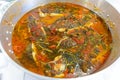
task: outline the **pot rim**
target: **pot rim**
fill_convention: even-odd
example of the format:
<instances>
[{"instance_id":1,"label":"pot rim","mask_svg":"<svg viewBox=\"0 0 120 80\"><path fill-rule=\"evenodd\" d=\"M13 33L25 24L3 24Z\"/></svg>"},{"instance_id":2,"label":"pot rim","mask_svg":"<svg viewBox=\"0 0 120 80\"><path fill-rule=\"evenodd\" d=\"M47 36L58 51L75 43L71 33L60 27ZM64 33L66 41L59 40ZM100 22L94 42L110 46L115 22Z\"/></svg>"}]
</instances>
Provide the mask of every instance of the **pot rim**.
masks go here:
<instances>
[{"instance_id":1,"label":"pot rim","mask_svg":"<svg viewBox=\"0 0 120 80\"><path fill-rule=\"evenodd\" d=\"M0 48L3 53L8 60L8 61L14 65L19 69L25 72L38 78L46 79L47 80L47 79L54 80L68 80L69 79L70 80L79 79L83 80L82 79L91 77L95 75L99 74L104 71L104 69L96 72L95 73L84 76L75 78L54 78L40 75L36 73L32 72L27 69L25 69L25 68L21 66L17 63L10 57L9 56L3 48L1 43L2 43L0 40ZM15 1L5 10L4 14L8 11L6 10L9 10L11 7L12 6L17 2L17 0ZM111 64L111 65L105 68L106 69L113 65L114 63ZM1 40L2 36L0 33L0 38ZM109 4L107 1L106 2ZM111 5L111 4L110 3L110 5ZM114 7L113 6L113 8L114 8ZM4 16L5 15L3 15L3 16ZM1 20L2 22L2 19ZM0 21L0 23L1 23L1 22ZM117 60L117 59L116 58L116 60Z\"/></svg>"}]
</instances>

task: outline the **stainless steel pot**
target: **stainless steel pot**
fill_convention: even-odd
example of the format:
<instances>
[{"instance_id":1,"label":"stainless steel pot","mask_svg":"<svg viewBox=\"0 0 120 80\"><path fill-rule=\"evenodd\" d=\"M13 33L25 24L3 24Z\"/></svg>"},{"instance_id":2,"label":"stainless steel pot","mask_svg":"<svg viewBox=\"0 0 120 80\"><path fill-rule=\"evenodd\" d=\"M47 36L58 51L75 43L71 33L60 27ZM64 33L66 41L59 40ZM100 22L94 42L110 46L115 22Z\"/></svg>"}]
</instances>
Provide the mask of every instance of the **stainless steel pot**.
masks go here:
<instances>
[{"instance_id":1,"label":"stainless steel pot","mask_svg":"<svg viewBox=\"0 0 120 80\"><path fill-rule=\"evenodd\" d=\"M120 15L116 10L115 8L114 8L108 3L104 0L19 0L15 2L8 8L3 16L3 17L0 24L0 47L2 50L2 51L6 56L10 62L11 62L17 67L22 70L26 72L43 80L58 80L55 78L51 78L39 75L35 73L31 72L26 69L22 67L16 59L14 54L12 50L11 44L11 40L12 32L14 28L15 25L20 18L26 13L32 9L38 7L38 6L46 4L52 2L69 2L81 5L90 9L94 11L100 16L104 19L109 26L110 30L112 34L113 42L113 48L111 53L107 61L106 62L99 70L92 74L93 77L94 75L94 74L104 70L106 68L110 66L120 55L120 34L119 36L120 32ZM75 79L79 79L78 80L82 77L79 77ZM85 78L88 76L84 76L83 78ZM90 74L89 76L91 76Z\"/></svg>"}]
</instances>

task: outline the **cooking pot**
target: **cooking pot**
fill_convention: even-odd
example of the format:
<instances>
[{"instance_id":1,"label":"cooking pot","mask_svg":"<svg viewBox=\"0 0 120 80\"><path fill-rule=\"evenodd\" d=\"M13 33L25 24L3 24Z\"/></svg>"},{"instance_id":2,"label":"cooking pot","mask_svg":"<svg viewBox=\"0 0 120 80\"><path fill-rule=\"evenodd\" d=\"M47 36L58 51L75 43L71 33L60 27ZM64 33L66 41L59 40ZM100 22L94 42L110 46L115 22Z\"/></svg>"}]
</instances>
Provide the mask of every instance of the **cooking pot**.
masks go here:
<instances>
[{"instance_id":1,"label":"cooking pot","mask_svg":"<svg viewBox=\"0 0 120 80\"><path fill-rule=\"evenodd\" d=\"M41 80L56 80L59 78L52 78L39 75L28 70L21 66L19 62L17 60L12 49L11 40L12 32L14 28L15 25L20 18L26 13L32 9L36 8L37 7L48 3L55 2L68 2L73 3L84 6L84 7L88 8L93 11L97 14L104 19L107 24L108 25L112 35L113 40L113 44L111 46L113 47L111 53L109 57L105 63L99 70L92 74L88 76L93 76L101 71L102 71L111 65L120 55L120 34L119 36L120 32L120 15L116 10L116 9L109 4L109 3L104 0L17 0L19 1L15 1L6 11L2 18L0 25L0 47L2 51L8 59L11 62L17 67L22 70L34 76L39 78ZM83 76L85 77L77 77L76 79L80 80L82 78L86 78L87 76ZM74 78L70 78L72 79L74 80Z\"/></svg>"}]
</instances>

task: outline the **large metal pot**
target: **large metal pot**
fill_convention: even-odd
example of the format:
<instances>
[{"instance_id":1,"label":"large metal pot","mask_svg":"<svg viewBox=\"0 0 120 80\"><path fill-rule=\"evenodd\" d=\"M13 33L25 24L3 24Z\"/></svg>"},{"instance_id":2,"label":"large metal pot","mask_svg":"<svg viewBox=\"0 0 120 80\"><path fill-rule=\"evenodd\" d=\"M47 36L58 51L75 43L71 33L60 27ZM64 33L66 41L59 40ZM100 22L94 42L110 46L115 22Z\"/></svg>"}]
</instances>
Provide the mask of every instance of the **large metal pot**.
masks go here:
<instances>
[{"instance_id":1,"label":"large metal pot","mask_svg":"<svg viewBox=\"0 0 120 80\"><path fill-rule=\"evenodd\" d=\"M58 80L54 78L51 78L39 75L35 73L31 72L26 69L22 67L16 59L14 54L12 50L11 43L11 38L12 34L11 34L13 30L15 25L20 18L26 13L32 9L37 7L41 5L43 5L52 2L69 2L81 5L86 7L94 11L100 16L104 19L109 26L110 30L112 34L113 42L113 48L111 53L107 61L106 62L99 70L92 74L94 77L94 74L100 72L98 71L102 71L113 63L120 55L120 34L120 24L119 26L120 20L120 14L108 3L104 0L18 0L20 1L16 1L12 6L11 5L8 9L3 16L3 17L0 24L0 47L2 50L2 51L6 56L9 60L11 62L16 66L22 70L41 79L44 80L44 79L49 80ZM82 77L79 77L75 79L79 79L78 80ZM85 78L88 76L85 76L81 78Z\"/></svg>"}]
</instances>

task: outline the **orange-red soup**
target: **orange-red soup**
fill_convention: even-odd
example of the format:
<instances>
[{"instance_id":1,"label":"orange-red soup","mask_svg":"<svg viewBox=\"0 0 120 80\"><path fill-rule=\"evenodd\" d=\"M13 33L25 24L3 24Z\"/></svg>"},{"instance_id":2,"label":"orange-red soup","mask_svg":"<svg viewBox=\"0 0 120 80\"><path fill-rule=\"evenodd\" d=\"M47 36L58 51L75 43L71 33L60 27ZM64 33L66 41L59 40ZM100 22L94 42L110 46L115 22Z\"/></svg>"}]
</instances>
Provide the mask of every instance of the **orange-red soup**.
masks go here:
<instances>
[{"instance_id":1,"label":"orange-red soup","mask_svg":"<svg viewBox=\"0 0 120 80\"><path fill-rule=\"evenodd\" d=\"M82 76L90 74L94 72L101 67L104 62L105 62L109 55L111 50L111 46L110 46L112 42L111 34L108 27L102 19L92 11L83 7L79 5L68 3L52 3L39 7L32 10L26 14L19 20L14 29L12 36L12 47L18 61L27 69L38 74L47 76L52 77L68 78Z\"/></svg>"}]
</instances>

